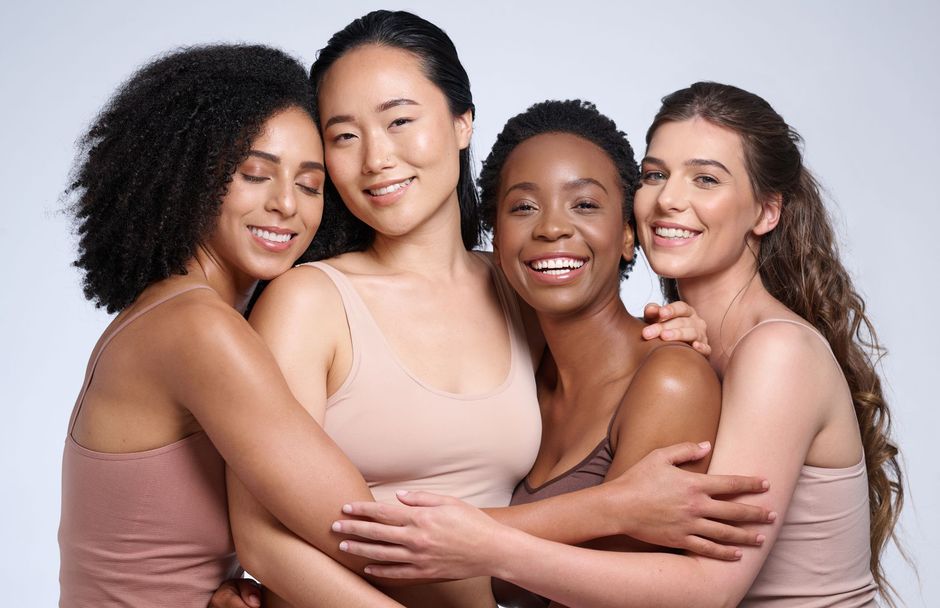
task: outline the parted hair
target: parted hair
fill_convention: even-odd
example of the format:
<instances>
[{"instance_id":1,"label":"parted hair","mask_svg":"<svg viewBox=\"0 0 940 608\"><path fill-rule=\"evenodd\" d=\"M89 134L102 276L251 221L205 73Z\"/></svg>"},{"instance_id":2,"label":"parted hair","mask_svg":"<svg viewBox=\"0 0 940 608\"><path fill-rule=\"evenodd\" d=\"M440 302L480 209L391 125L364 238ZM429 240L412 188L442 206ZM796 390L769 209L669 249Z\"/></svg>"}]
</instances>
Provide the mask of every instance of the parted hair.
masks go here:
<instances>
[{"instance_id":1,"label":"parted hair","mask_svg":"<svg viewBox=\"0 0 940 608\"><path fill-rule=\"evenodd\" d=\"M737 133L742 141L745 163L754 194L761 201L780 194L783 202L777 227L761 238L756 257L759 276L769 293L818 329L828 341L849 384L864 446L869 485L871 549L870 568L883 597L890 602L891 585L886 581L879 559L888 540L896 539L894 531L903 503L903 477L897 449L890 436L891 416L875 366L884 353L872 324L865 312L865 304L841 261L832 224L820 194L819 184L803 164L800 135L761 97L733 86L702 81L666 96L645 138L648 145L660 125L697 117ZM664 292L670 300L678 297L675 281L664 279Z\"/></svg>"},{"instance_id":2,"label":"parted hair","mask_svg":"<svg viewBox=\"0 0 940 608\"><path fill-rule=\"evenodd\" d=\"M251 141L259 134L265 121L281 110L297 106L314 115L314 99L304 65L278 49L259 45L218 44L184 48L167 53L142 67L119 87L79 142L79 153L66 194L75 218L79 254L74 264L84 272L83 289L86 297L113 314L131 304L147 286L175 274L185 274L185 265L215 226L222 199L238 165L247 157Z\"/></svg>"},{"instance_id":3,"label":"parted hair","mask_svg":"<svg viewBox=\"0 0 940 608\"><path fill-rule=\"evenodd\" d=\"M366 45L386 46L410 52L419 59L425 76L443 93L454 116L460 116L469 110L475 117L475 111L469 79L451 39L441 28L418 16L405 11L376 10L356 19L332 36L325 47L320 50L310 72L315 94L319 93L323 78L336 61L349 52ZM328 180L325 189L324 219L313 242L302 258L306 260L323 259L351 251L363 251L373 242L374 230L349 212L342 202L333 184ZM456 189L459 203L462 241L466 249L473 249L480 244L479 197L476 188L470 146L459 152L459 175Z\"/></svg>"},{"instance_id":4,"label":"parted hair","mask_svg":"<svg viewBox=\"0 0 940 608\"><path fill-rule=\"evenodd\" d=\"M498 136L489 154L483 163L478 183L481 191L481 216L484 229L490 231L495 229L501 174L506 161L514 149L523 142L538 135L552 133L566 133L580 137L596 145L608 155L618 172L623 193L622 210L624 224L634 225L633 214L634 196L639 184L639 171L634 152L625 134L618 129L614 121L598 111L594 103L578 100L547 100L530 106L527 110L509 119ZM633 267L635 254L632 261L621 259L620 267L621 277L625 277Z\"/></svg>"}]
</instances>

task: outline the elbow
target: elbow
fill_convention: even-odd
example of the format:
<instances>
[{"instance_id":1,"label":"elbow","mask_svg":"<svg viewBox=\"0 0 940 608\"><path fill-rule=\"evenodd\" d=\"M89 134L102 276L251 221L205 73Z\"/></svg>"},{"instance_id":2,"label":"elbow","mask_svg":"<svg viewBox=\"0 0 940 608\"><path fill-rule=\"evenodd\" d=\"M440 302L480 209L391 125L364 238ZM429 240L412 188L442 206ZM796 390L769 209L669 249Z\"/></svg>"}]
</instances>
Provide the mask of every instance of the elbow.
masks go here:
<instances>
[{"instance_id":1,"label":"elbow","mask_svg":"<svg viewBox=\"0 0 940 608\"><path fill-rule=\"evenodd\" d=\"M232 537L234 542L237 558L242 568L259 581L265 581L264 565L270 561L261 558L260 553L257 548L257 544L253 542L250 536L243 531L239 530L237 526L232 525Z\"/></svg>"}]
</instances>

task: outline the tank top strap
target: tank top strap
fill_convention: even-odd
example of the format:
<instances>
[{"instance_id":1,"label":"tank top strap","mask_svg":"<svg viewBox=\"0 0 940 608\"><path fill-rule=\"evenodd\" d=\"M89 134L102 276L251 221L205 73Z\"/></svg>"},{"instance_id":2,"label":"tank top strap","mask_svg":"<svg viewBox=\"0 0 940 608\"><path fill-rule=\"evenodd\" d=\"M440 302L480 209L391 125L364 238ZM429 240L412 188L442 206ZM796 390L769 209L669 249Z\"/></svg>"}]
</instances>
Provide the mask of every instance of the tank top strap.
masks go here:
<instances>
[{"instance_id":1,"label":"tank top strap","mask_svg":"<svg viewBox=\"0 0 940 608\"><path fill-rule=\"evenodd\" d=\"M92 379L100 357L113 339L131 323L158 306L182 294L199 289L213 289L206 285L192 285L164 296L142 308L130 314L124 319L109 333L103 339L92 357L87 369L83 383L69 422L68 431L68 436L71 436L72 431L83 403L85 395Z\"/></svg>"},{"instance_id":2,"label":"tank top strap","mask_svg":"<svg viewBox=\"0 0 940 608\"><path fill-rule=\"evenodd\" d=\"M301 265L316 268L323 272L333 283L340 295L346 316L353 350L353 368L357 367L357 361L364 345L363 340L370 341L368 334L370 326L375 333L374 339L379 339L384 342L384 338L367 305L353 285L350 279L341 271L325 262L317 261L305 263Z\"/></svg>"},{"instance_id":3,"label":"tank top strap","mask_svg":"<svg viewBox=\"0 0 940 608\"><path fill-rule=\"evenodd\" d=\"M523 345L527 344L525 330L517 295L510 285L502 272L496 265L490 256L480 252L472 252L486 263L489 268L508 327L511 349L511 355L513 359L514 369L517 357L529 358L527 353L523 352Z\"/></svg>"},{"instance_id":4,"label":"tank top strap","mask_svg":"<svg viewBox=\"0 0 940 608\"><path fill-rule=\"evenodd\" d=\"M759 322L745 332L734 344L729 352L733 354L734 351L737 347L748 335L761 326L773 323L784 323L801 327L808 331L823 343L836 365L841 367L838 360L832 350L828 341L816 328L805 322L796 321L791 319L777 318L770 318Z\"/></svg>"}]
</instances>

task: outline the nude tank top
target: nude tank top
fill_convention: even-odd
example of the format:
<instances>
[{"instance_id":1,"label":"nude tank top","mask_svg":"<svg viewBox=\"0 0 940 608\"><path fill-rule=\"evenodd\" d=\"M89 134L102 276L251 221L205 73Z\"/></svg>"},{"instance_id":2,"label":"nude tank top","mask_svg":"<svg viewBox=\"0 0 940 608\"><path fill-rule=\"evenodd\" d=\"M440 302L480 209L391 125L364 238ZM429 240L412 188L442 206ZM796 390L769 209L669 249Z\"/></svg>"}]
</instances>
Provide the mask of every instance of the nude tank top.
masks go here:
<instances>
[{"instance_id":1,"label":"nude tank top","mask_svg":"<svg viewBox=\"0 0 940 608\"><path fill-rule=\"evenodd\" d=\"M875 606L877 588L870 570L870 515L866 466L864 456L858 464L845 468L825 468L803 465L777 539L761 570L740 606L745 607L773 606L810 608ZM806 324L788 319L769 319L755 325L739 339L738 344L751 331L764 324L781 322L801 326L824 342L832 355L828 342L818 331Z\"/></svg>"},{"instance_id":2,"label":"nude tank top","mask_svg":"<svg viewBox=\"0 0 940 608\"><path fill-rule=\"evenodd\" d=\"M137 318L177 295L206 286L195 286L167 296L129 316L105 338L93 356L70 419L63 457L61 518L58 536L60 549L60 608L103 608L118 607L153 608L166 606L204 608L219 583L240 573L228 523L224 462L203 431L154 450L129 453L106 453L85 449L72 438L72 431L101 354L116 335Z\"/></svg>"},{"instance_id":3,"label":"nude tank top","mask_svg":"<svg viewBox=\"0 0 940 608\"><path fill-rule=\"evenodd\" d=\"M366 305L346 275L324 262L311 263L332 279L343 301L352 344L352 366L342 386L328 399L324 428L361 472L378 501L396 503L395 490L423 490L457 497L479 507L508 506L514 486L529 470L537 454L541 432L541 420L536 395L535 380L524 329L514 294L488 259L482 258L489 264L509 333L511 349L510 369L502 385L481 394L455 394L433 388L410 373L390 347Z\"/></svg>"}]
</instances>

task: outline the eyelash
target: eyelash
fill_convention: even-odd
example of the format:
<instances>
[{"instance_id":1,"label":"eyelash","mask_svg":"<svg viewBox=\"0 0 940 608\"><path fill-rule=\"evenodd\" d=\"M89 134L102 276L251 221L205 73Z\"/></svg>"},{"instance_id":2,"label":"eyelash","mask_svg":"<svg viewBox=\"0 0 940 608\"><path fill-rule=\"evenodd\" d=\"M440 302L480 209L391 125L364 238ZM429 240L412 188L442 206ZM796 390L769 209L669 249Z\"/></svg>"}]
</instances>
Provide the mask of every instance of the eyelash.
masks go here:
<instances>
[{"instance_id":1,"label":"eyelash","mask_svg":"<svg viewBox=\"0 0 940 608\"><path fill-rule=\"evenodd\" d=\"M515 204L510 207L510 213L527 212L535 210L535 205L528 201L522 201Z\"/></svg>"},{"instance_id":2,"label":"eyelash","mask_svg":"<svg viewBox=\"0 0 940 608\"><path fill-rule=\"evenodd\" d=\"M317 188L312 187L301 184L296 184L301 190L308 194L313 196L317 196L321 194L321 190Z\"/></svg>"},{"instance_id":3,"label":"eyelash","mask_svg":"<svg viewBox=\"0 0 940 608\"><path fill-rule=\"evenodd\" d=\"M580 199L575 204L575 208L583 210L588 209L596 209L600 206L594 201L587 199Z\"/></svg>"},{"instance_id":4,"label":"eyelash","mask_svg":"<svg viewBox=\"0 0 940 608\"><path fill-rule=\"evenodd\" d=\"M252 174L241 173L244 180L250 183L261 183L268 180L269 178L261 176L251 175Z\"/></svg>"},{"instance_id":5,"label":"eyelash","mask_svg":"<svg viewBox=\"0 0 940 608\"><path fill-rule=\"evenodd\" d=\"M717 179L712 176L708 175L701 175L695 177L695 181L697 181L705 187L709 187L717 185L720 183Z\"/></svg>"},{"instance_id":6,"label":"eyelash","mask_svg":"<svg viewBox=\"0 0 940 608\"><path fill-rule=\"evenodd\" d=\"M388 127L399 127L412 122L413 119L404 117L393 120Z\"/></svg>"}]
</instances>

